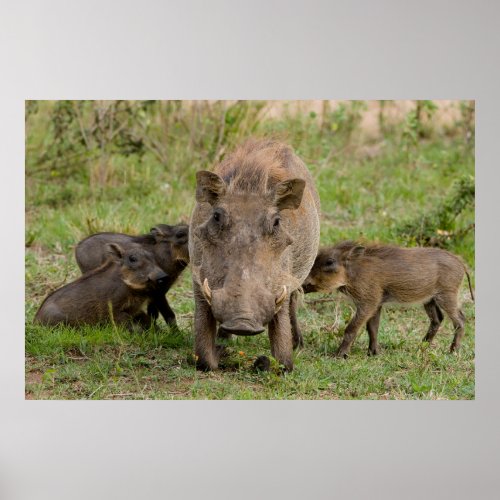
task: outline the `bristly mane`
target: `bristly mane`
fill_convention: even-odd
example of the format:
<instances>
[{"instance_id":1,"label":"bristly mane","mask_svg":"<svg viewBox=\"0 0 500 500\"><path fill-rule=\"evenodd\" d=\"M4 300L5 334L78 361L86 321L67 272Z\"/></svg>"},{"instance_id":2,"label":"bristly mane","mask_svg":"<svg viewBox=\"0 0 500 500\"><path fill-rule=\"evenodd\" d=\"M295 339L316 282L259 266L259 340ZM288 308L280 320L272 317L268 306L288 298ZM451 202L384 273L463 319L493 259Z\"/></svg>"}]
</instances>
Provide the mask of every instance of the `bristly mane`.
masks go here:
<instances>
[{"instance_id":1,"label":"bristly mane","mask_svg":"<svg viewBox=\"0 0 500 500\"><path fill-rule=\"evenodd\" d=\"M144 244L153 245L157 242L155 238L151 233L135 236L132 237L132 241L135 243L140 244Z\"/></svg>"},{"instance_id":2,"label":"bristly mane","mask_svg":"<svg viewBox=\"0 0 500 500\"><path fill-rule=\"evenodd\" d=\"M116 262L110 257L109 257L99 266L87 272L75 280L64 285L56 289L51 291L45 298L40 307L53 295L57 292L66 287L72 285L76 283L80 283L87 280L92 277L106 270Z\"/></svg>"},{"instance_id":3,"label":"bristly mane","mask_svg":"<svg viewBox=\"0 0 500 500\"><path fill-rule=\"evenodd\" d=\"M267 192L276 184L290 177L289 166L293 158L293 151L288 145L272 140L265 140L249 139L230 154L213 170L223 178L228 186L228 192L249 192L263 194Z\"/></svg>"},{"instance_id":4,"label":"bristly mane","mask_svg":"<svg viewBox=\"0 0 500 500\"><path fill-rule=\"evenodd\" d=\"M361 246L359 245L361 244L353 240L348 240L337 243L331 248L342 252L346 252L357 246Z\"/></svg>"},{"instance_id":5,"label":"bristly mane","mask_svg":"<svg viewBox=\"0 0 500 500\"><path fill-rule=\"evenodd\" d=\"M391 244L385 245L376 243L372 243L366 244L351 240L347 240L336 244L333 248L342 252L348 252L353 248L357 246L362 246L365 248L364 253L365 256L388 257L398 252L402 249L399 247Z\"/></svg>"}]
</instances>

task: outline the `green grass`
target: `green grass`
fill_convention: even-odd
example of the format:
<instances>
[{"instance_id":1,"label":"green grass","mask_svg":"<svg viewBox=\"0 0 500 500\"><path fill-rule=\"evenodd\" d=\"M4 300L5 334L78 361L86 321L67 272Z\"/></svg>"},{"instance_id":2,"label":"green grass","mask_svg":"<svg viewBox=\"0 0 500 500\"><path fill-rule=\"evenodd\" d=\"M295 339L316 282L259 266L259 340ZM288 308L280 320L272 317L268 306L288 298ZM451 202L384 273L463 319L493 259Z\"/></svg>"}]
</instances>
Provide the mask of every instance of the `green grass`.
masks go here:
<instances>
[{"instance_id":1,"label":"green grass","mask_svg":"<svg viewBox=\"0 0 500 500\"><path fill-rule=\"evenodd\" d=\"M252 111L251 103L227 113L224 131L219 130L220 116L204 108L194 117L192 109L165 109L153 112L147 135L169 144L162 161L153 149L146 148L141 154L125 153L112 143L106 145L105 180L94 180L102 158L92 150L82 150L74 161L51 163L53 103L40 103L37 111L29 115L27 124L26 211L26 398L41 399L474 399L474 309L465 282L461 291L467 323L461 351L453 356L447 352L452 339L452 323L446 318L433 346L421 343L429 323L422 307L385 309L382 316L379 336L382 352L378 357L367 357L367 331L360 332L348 360L340 360L333 357L353 308L338 295L307 295L299 314L306 346L295 354L295 371L284 375L275 369L268 373L256 373L250 368L257 355L270 355L267 335L226 341L228 354L222 369L212 373L197 372L193 365L193 304L189 268L169 293L169 300L177 316L181 332L170 331L161 320L157 329L139 335L112 328L44 328L31 322L45 294L80 275L73 256L73 246L82 238L101 229L141 234L157 223L187 222L194 204L194 173L210 167L213 159L250 134L279 136L291 144L309 167L315 179L322 203L321 244L354 238L409 245L396 231L402 221L433 210L448 194L455 180L464 175L474 175L474 150L464 142L460 124L445 130L433 130L413 145L405 144L405 123L395 124L380 137L367 139L356 121L350 129L344 116L332 113L321 120L308 114L287 114L271 119ZM471 269L474 283L474 235L472 230L462 238L450 241L450 250L462 256ZM456 230L469 226L475 216L471 207L456 217ZM199 137L181 123L190 123L195 117L201 125ZM62 153L73 159L79 146L72 143Z\"/></svg>"}]
</instances>

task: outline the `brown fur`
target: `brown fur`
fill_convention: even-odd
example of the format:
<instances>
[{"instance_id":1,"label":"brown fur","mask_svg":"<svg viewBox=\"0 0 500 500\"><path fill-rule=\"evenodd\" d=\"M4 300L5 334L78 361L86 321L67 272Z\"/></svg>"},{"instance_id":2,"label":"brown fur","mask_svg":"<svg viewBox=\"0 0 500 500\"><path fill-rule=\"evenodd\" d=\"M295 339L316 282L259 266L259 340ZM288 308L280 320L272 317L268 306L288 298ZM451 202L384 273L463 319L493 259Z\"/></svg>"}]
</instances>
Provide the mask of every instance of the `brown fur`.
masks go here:
<instances>
[{"instance_id":1,"label":"brown fur","mask_svg":"<svg viewBox=\"0 0 500 500\"><path fill-rule=\"evenodd\" d=\"M197 204L192 215L189 246L193 270L193 283L195 298L195 348L200 368L213 369L218 367L218 356L215 344L216 320L221 324L220 333L246 335L259 333L268 324L272 352L287 369L292 370L292 346L301 345L301 336L296 317L296 292L314 262L319 242L319 200L312 178L302 162L287 145L271 141L249 140L216 166L213 173L200 171L197 175ZM287 292L283 302L277 306L276 300L283 294L283 285ZM202 290L206 279L211 297Z\"/></svg>"},{"instance_id":2,"label":"brown fur","mask_svg":"<svg viewBox=\"0 0 500 500\"><path fill-rule=\"evenodd\" d=\"M263 195L267 193L270 188L279 182L283 181L290 177L289 166L293 153L289 146L275 141L260 141L251 138L243 144L216 167L215 172L222 177L228 186L228 192L250 192Z\"/></svg>"},{"instance_id":3,"label":"brown fur","mask_svg":"<svg viewBox=\"0 0 500 500\"><path fill-rule=\"evenodd\" d=\"M124 324L130 328L137 326L144 328L150 327L151 319L141 309L157 286L157 280L164 278L165 274L157 265L152 254L137 244L129 244L125 249L114 243L108 246L108 259L101 266L88 272L78 279L49 294L42 304L35 317L34 321L47 325L55 325L60 323L76 326L84 324L100 324L112 321L118 324Z\"/></svg>"},{"instance_id":4,"label":"brown fur","mask_svg":"<svg viewBox=\"0 0 500 500\"><path fill-rule=\"evenodd\" d=\"M303 285L304 292L331 291L337 289L351 298L356 305L356 313L346 328L343 341L337 354L346 357L360 327L366 323L369 336L369 354L377 354L379 350L377 339L381 308L384 303L393 302L404 304L415 303L423 303L431 324L424 340L431 342L436 334L443 319L442 309L447 313L453 323L455 331L454 339L450 348L451 352L458 349L464 332L465 317L458 304L458 292L465 273L469 279L469 287L473 298L470 279L464 264L458 257L447 251L435 248L402 248L394 246L372 245L364 247L352 241L344 241L332 247L320 249L312 270Z\"/></svg>"},{"instance_id":5,"label":"brown fur","mask_svg":"<svg viewBox=\"0 0 500 500\"><path fill-rule=\"evenodd\" d=\"M107 260L106 246L113 242L125 246L131 243L139 244L145 249L153 254L157 264L167 276L161 288L152 292L148 304L148 313L154 321L161 312L167 324L176 325L175 313L171 308L166 297L168 291L178 278L189 262L188 242L188 226L183 224L173 226L159 224L152 228L150 233L138 236L134 236L118 233L107 232L92 235L79 242L75 249L75 258L83 274L84 273L101 265Z\"/></svg>"}]
</instances>

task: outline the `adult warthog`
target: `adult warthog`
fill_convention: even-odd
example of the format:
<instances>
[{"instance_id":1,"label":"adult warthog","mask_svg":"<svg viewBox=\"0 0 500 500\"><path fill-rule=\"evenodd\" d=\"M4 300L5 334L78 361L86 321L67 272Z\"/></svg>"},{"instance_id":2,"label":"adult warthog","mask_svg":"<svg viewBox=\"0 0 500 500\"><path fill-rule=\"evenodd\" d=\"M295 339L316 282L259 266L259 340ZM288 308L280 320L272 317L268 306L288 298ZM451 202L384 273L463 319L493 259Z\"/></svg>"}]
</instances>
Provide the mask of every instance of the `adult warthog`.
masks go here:
<instances>
[{"instance_id":1,"label":"adult warthog","mask_svg":"<svg viewBox=\"0 0 500 500\"><path fill-rule=\"evenodd\" d=\"M319 245L319 222L320 202L311 176L304 164L287 145L272 141L249 140L224 159L212 172L202 171L197 173L196 205L193 211L189 236L189 248L193 270L193 283L195 302L195 350L198 368L208 370L217 368L221 351L216 346L216 322L220 323L219 331L221 335L254 335L262 332L268 326L272 354L288 371L293 369L292 351L303 342L296 318L298 290L313 265Z\"/></svg>"}]
</instances>

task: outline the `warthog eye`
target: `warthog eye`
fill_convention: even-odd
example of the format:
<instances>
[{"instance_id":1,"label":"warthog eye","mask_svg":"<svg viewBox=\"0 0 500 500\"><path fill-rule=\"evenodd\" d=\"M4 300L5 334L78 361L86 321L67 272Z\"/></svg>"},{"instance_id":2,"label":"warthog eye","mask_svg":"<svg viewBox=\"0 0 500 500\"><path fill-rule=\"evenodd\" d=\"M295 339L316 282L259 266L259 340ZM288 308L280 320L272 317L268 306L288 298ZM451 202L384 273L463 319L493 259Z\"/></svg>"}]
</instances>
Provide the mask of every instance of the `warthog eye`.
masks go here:
<instances>
[{"instance_id":1,"label":"warthog eye","mask_svg":"<svg viewBox=\"0 0 500 500\"><path fill-rule=\"evenodd\" d=\"M220 209L216 209L213 213L212 217L215 222L219 224L222 223L223 219L223 211Z\"/></svg>"},{"instance_id":2,"label":"warthog eye","mask_svg":"<svg viewBox=\"0 0 500 500\"><path fill-rule=\"evenodd\" d=\"M277 215L272 219L271 234L277 234L278 230L279 230L280 226L281 219L279 215Z\"/></svg>"},{"instance_id":3,"label":"warthog eye","mask_svg":"<svg viewBox=\"0 0 500 500\"><path fill-rule=\"evenodd\" d=\"M129 258L129 262L134 263L138 261L137 257L133 255L130 255Z\"/></svg>"}]
</instances>

